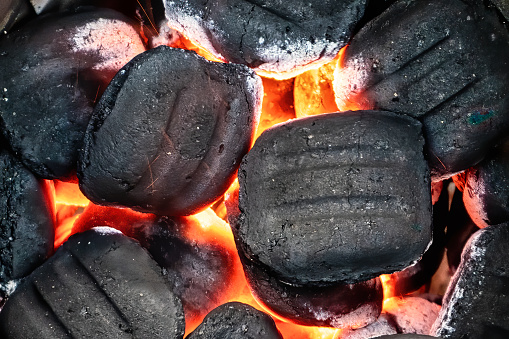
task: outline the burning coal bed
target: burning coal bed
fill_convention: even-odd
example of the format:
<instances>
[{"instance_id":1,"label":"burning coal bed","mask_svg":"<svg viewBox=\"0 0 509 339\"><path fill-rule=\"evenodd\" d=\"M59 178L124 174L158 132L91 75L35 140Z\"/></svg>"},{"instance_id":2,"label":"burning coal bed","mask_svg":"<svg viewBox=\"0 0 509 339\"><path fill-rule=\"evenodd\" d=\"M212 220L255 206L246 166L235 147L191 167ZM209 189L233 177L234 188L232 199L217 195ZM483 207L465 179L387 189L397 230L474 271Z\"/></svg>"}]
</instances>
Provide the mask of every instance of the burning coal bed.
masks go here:
<instances>
[{"instance_id":1,"label":"burning coal bed","mask_svg":"<svg viewBox=\"0 0 509 339\"><path fill-rule=\"evenodd\" d=\"M506 0L336 0L332 1L218 0L103 1L87 0L5 0L0 8L0 117L0 338L375 338L509 338L509 265L503 254L509 252L509 70L509 33L506 26L509 4Z\"/></svg>"}]
</instances>

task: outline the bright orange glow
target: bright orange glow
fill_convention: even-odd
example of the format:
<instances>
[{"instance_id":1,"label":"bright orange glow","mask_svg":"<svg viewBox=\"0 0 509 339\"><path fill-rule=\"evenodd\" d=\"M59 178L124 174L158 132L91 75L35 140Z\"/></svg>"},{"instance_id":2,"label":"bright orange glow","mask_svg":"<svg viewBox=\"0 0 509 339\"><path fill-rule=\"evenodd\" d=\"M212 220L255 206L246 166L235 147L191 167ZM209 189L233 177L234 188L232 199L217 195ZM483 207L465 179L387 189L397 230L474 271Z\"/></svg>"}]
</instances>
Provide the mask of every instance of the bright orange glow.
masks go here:
<instances>
[{"instance_id":1,"label":"bright orange glow","mask_svg":"<svg viewBox=\"0 0 509 339\"><path fill-rule=\"evenodd\" d=\"M66 182L63 182L58 180L54 180L55 194L55 201L57 204L70 205L85 207L91 202L82 194L79 188L78 184Z\"/></svg>"},{"instance_id":2,"label":"bright orange glow","mask_svg":"<svg viewBox=\"0 0 509 339\"><path fill-rule=\"evenodd\" d=\"M384 301L384 305L385 307L385 302L390 298L394 297L396 294L396 279L390 274L385 274L380 276L380 278L383 288Z\"/></svg>"},{"instance_id":3,"label":"bright orange glow","mask_svg":"<svg viewBox=\"0 0 509 339\"><path fill-rule=\"evenodd\" d=\"M217 62L224 62L226 61L218 58L196 42L192 41L186 37L181 35L178 40L177 40L168 46L175 48L179 48L193 51L204 58L210 61Z\"/></svg>"}]
</instances>

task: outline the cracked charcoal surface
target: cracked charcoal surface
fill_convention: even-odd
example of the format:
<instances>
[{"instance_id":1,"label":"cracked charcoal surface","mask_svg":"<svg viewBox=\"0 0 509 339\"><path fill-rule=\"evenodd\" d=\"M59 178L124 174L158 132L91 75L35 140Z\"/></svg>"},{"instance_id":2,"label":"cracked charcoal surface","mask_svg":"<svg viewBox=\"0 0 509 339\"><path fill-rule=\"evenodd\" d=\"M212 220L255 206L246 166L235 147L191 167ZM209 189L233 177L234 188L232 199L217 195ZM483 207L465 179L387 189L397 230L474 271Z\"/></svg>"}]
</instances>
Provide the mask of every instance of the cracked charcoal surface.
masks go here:
<instances>
[{"instance_id":1,"label":"cracked charcoal surface","mask_svg":"<svg viewBox=\"0 0 509 339\"><path fill-rule=\"evenodd\" d=\"M273 319L268 315L248 305L238 302L231 302L219 306L208 314L203 321L194 331L190 333L187 339L214 339L218 338L231 339L257 339L261 338L268 339L282 339L282 336L276 327Z\"/></svg>"},{"instance_id":2,"label":"cracked charcoal surface","mask_svg":"<svg viewBox=\"0 0 509 339\"><path fill-rule=\"evenodd\" d=\"M166 215L189 215L202 209L222 195L232 182L242 157L248 150L259 119L262 89L260 78L245 66L209 62L192 52L161 46L136 57L119 72L105 92L97 106L85 137L84 150L80 159L78 176L83 193L91 200L100 204L127 206L137 210Z\"/></svg>"},{"instance_id":3,"label":"cracked charcoal surface","mask_svg":"<svg viewBox=\"0 0 509 339\"><path fill-rule=\"evenodd\" d=\"M283 73L298 70L310 63L318 61L328 61L335 57L338 52L350 39L353 29L364 13L366 0L291 1L287 2L276 0L230 0L226 1L212 0L208 1L194 0L179 1L165 0L166 17L170 26L211 52L218 57L231 62L245 64L260 71L277 72Z\"/></svg>"},{"instance_id":4,"label":"cracked charcoal surface","mask_svg":"<svg viewBox=\"0 0 509 339\"><path fill-rule=\"evenodd\" d=\"M5 137L26 166L35 173L44 178L55 179L67 179L75 174L79 149L96 100L119 68L134 56L145 49L141 39L126 17L119 13L104 9L93 9L74 14L59 14L40 17L19 29L0 38L0 68L2 72L0 79L0 126Z\"/></svg>"},{"instance_id":5,"label":"cracked charcoal surface","mask_svg":"<svg viewBox=\"0 0 509 339\"><path fill-rule=\"evenodd\" d=\"M473 221L481 228L509 221L509 144L506 144L477 165L469 169L465 173L465 185L463 197L465 207Z\"/></svg>"},{"instance_id":6,"label":"cracked charcoal surface","mask_svg":"<svg viewBox=\"0 0 509 339\"><path fill-rule=\"evenodd\" d=\"M509 334L509 327L507 313L509 306L509 264L504 255L509 252L509 223L493 225L476 232L470 239L463 252L460 266L453 277L445 295L442 308L431 332L444 338L507 338Z\"/></svg>"},{"instance_id":7,"label":"cracked charcoal surface","mask_svg":"<svg viewBox=\"0 0 509 339\"><path fill-rule=\"evenodd\" d=\"M242 252L241 239L236 235L237 248L244 270L246 278L254 295L274 312L299 324L311 326L323 326L341 328L358 327L365 326L376 320L382 310L383 294L382 285L379 278L353 284L346 284L336 283L325 285L303 285L289 284L278 279L267 269L251 260ZM226 202L229 222L234 230L238 228L241 213L239 209L238 191L228 197Z\"/></svg>"},{"instance_id":8,"label":"cracked charcoal surface","mask_svg":"<svg viewBox=\"0 0 509 339\"><path fill-rule=\"evenodd\" d=\"M50 198L48 184L37 178L16 159L5 151L0 151L0 280L0 284L4 284L11 280L21 278L27 275L46 260L53 253L54 231L54 209Z\"/></svg>"},{"instance_id":9,"label":"cracked charcoal surface","mask_svg":"<svg viewBox=\"0 0 509 339\"><path fill-rule=\"evenodd\" d=\"M431 241L431 205L429 172L422 152L424 142L422 136L420 123L414 119L387 112L369 111L358 111L329 114L294 120L267 130L258 138L253 148L243 160L239 173L239 208L242 213L238 225L232 228L238 240L237 246L251 260L263 266L279 279L293 284L352 283L371 279L382 273L389 273L404 268L419 258Z\"/></svg>"},{"instance_id":10,"label":"cracked charcoal surface","mask_svg":"<svg viewBox=\"0 0 509 339\"><path fill-rule=\"evenodd\" d=\"M184 333L184 316L180 300L171 292L162 275L161 269L137 242L109 228L102 228L89 231L73 236L45 263L33 272L18 288L8 301L0 314L0 337L5 338L66 338L70 337L123 338L182 338Z\"/></svg>"},{"instance_id":11,"label":"cracked charcoal surface","mask_svg":"<svg viewBox=\"0 0 509 339\"><path fill-rule=\"evenodd\" d=\"M399 1L365 27L355 36L345 52L344 68L337 71L334 84L338 105L350 101L356 101L366 109L378 109L413 115L423 122L427 147L427 156L434 180L446 177L472 166L482 160L487 150L497 142L509 126L509 98L506 94L509 86L509 34L500 21L494 8L485 8L480 1L477 7L458 0L440 0L436 1Z\"/></svg>"}]
</instances>

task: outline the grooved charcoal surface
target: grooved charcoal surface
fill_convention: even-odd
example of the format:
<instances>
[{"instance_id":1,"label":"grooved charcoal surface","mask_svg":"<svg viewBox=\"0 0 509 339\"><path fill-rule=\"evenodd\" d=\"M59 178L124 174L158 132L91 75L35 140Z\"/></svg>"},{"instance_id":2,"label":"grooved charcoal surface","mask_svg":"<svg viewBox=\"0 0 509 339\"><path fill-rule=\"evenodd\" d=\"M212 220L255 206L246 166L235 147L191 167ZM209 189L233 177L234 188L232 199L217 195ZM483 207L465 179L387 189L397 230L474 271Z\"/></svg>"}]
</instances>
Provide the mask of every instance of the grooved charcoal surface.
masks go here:
<instances>
[{"instance_id":1,"label":"grooved charcoal surface","mask_svg":"<svg viewBox=\"0 0 509 339\"><path fill-rule=\"evenodd\" d=\"M461 262L445 294L442 308L431 332L444 338L509 338L509 328L507 311L509 307L509 263L504 255L509 252L509 224L505 223L487 227L475 233L466 245L462 255Z\"/></svg>"},{"instance_id":2,"label":"grooved charcoal surface","mask_svg":"<svg viewBox=\"0 0 509 339\"><path fill-rule=\"evenodd\" d=\"M431 241L431 205L429 172L422 151L424 142L421 133L421 124L415 119L381 111L358 111L328 114L296 120L266 130L257 140L253 148L243 160L239 173L239 206L241 213L238 226L233 227L240 249L248 259L262 265L280 280L296 284L344 282L351 283L372 279L380 274L402 269L418 259Z\"/></svg>"},{"instance_id":3,"label":"grooved charcoal surface","mask_svg":"<svg viewBox=\"0 0 509 339\"><path fill-rule=\"evenodd\" d=\"M41 264L53 252L54 234L54 210L50 198L48 185L42 180L37 178L21 164L21 162L5 151L0 151L0 287L10 280L24 277Z\"/></svg>"},{"instance_id":4,"label":"grooved charcoal surface","mask_svg":"<svg viewBox=\"0 0 509 339\"><path fill-rule=\"evenodd\" d=\"M481 228L505 222L509 222L509 144L504 145L477 165L469 169L465 173L465 184L463 198L466 210L477 226Z\"/></svg>"},{"instance_id":5,"label":"grooved charcoal surface","mask_svg":"<svg viewBox=\"0 0 509 339\"><path fill-rule=\"evenodd\" d=\"M49 260L31 274L18 288L8 301L0 314L0 337L5 338L183 338L184 330L184 317L181 303L169 289L162 275L161 270L144 249L135 241L110 228L98 228L71 237Z\"/></svg>"},{"instance_id":6,"label":"grooved charcoal surface","mask_svg":"<svg viewBox=\"0 0 509 339\"><path fill-rule=\"evenodd\" d=\"M366 0L287 1L273 0L215 0L211 1L191 0L180 1L164 0L168 25L205 48L217 57L230 62L245 64L260 71L286 73L304 70L306 65L333 60L338 52L350 39L353 29L364 13Z\"/></svg>"},{"instance_id":7,"label":"grooved charcoal surface","mask_svg":"<svg viewBox=\"0 0 509 339\"><path fill-rule=\"evenodd\" d=\"M126 17L119 13L104 9L93 9L74 14L59 14L40 17L19 29L0 38L0 68L2 72L0 79L0 126L5 137L27 167L41 177L52 179L66 179L75 175L79 149L96 101L115 73L134 56L145 50L139 35Z\"/></svg>"},{"instance_id":8,"label":"grooved charcoal surface","mask_svg":"<svg viewBox=\"0 0 509 339\"><path fill-rule=\"evenodd\" d=\"M282 336L276 327L273 319L268 315L248 305L238 302L230 302L220 306L210 312L196 329L185 338L190 339L214 339L218 338L231 339L257 339L261 338L268 339L282 339Z\"/></svg>"},{"instance_id":9,"label":"grooved charcoal surface","mask_svg":"<svg viewBox=\"0 0 509 339\"><path fill-rule=\"evenodd\" d=\"M260 78L246 66L209 62L192 52L161 46L136 57L118 73L98 103L85 137L84 151L80 159L78 176L83 193L94 202L101 204L128 206L141 211L167 215L186 215L194 213L211 203L224 193L233 180L242 157L248 150L259 119L262 89Z\"/></svg>"},{"instance_id":10,"label":"grooved charcoal surface","mask_svg":"<svg viewBox=\"0 0 509 339\"><path fill-rule=\"evenodd\" d=\"M334 82L336 100L339 108L353 102L365 109L378 109L413 115L423 122L427 148L427 156L434 180L445 178L474 165L482 159L489 148L498 141L509 126L509 98L506 93L509 86L509 33L500 20L494 7L484 7L482 1L471 2L456 0L414 1L397 2L381 15L365 26L352 40L345 53L344 65L336 71Z\"/></svg>"}]
</instances>

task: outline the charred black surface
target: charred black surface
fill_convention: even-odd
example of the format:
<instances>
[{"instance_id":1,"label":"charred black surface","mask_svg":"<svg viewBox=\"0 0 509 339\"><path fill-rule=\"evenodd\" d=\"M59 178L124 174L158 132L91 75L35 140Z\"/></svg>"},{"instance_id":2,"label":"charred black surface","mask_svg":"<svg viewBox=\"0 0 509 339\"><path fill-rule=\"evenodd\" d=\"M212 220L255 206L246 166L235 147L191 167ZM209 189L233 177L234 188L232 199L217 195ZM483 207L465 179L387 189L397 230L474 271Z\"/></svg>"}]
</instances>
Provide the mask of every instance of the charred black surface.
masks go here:
<instances>
[{"instance_id":1,"label":"charred black surface","mask_svg":"<svg viewBox=\"0 0 509 339\"><path fill-rule=\"evenodd\" d=\"M428 339L437 338L436 336L432 336L416 334L396 334L394 335L386 335L378 337L378 339Z\"/></svg>"},{"instance_id":2,"label":"charred black surface","mask_svg":"<svg viewBox=\"0 0 509 339\"><path fill-rule=\"evenodd\" d=\"M62 14L40 17L19 29L0 38L0 68L2 72L0 79L0 125L3 125L3 133L13 149L28 168L41 177L66 179L75 173L78 151L82 146L82 140L95 103L107 84L122 65L144 49L141 39L126 17L119 13L104 9L95 9L74 14Z\"/></svg>"},{"instance_id":3,"label":"charred black surface","mask_svg":"<svg viewBox=\"0 0 509 339\"><path fill-rule=\"evenodd\" d=\"M184 317L181 303L170 290L162 276L161 269L135 241L112 230L113 229L91 230L71 237L46 263L34 271L18 288L8 301L0 314L0 335L4 338L56 338L83 337L110 338L182 338L184 333Z\"/></svg>"},{"instance_id":4,"label":"charred black surface","mask_svg":"<svg viewBox=\"0 0 509 339\"><path fill-rule=\"evenodd\" d=\"M87 131L84 148L79 165L80 188L89 199L100 204L121 205L142 211L166 215L186 215L194 213L216 200L231 184L242 157L248 150L258 121L262 90L260 78L245 66L209 62L192 52L161 46L140 55L127 64L115 77L98 104Z\"/></svg>"},{"instance_id":5,"label":"charred black surface","mask_svg":"<svg viewBox=\"0 0 509 339\"><path fill-rule=\"evenodd\" d=\"M257 339L261 338L272 339L282 339L282 336L276 327L273 319L268 315L248 305L237 302L231 302L222 305L211 311L198 327L185 338L190 339L214 339L218 338L231 339Z\"/></svg>"},{"instance_id":6,"label":"charred black surface","mask_svg":"<svg viewBox=\"0 0 509 339\"><path fill-rule=\"evenodd\" d=\"M168 281L173 292L181 299L186 315L191 318L203 318L214 306L223 303L225 292L230 286L230 280L233 274L234 253L221 246L211 243L198 243L185 237L186 228L191 227L190 223L195 222L188 218L180 218L176 217L170 218L164 217L151 224L146 224L140 227L136 227L132 235L143 247L147 249L156 262L165 270L165 277Z\"/></svg>"},{"instance_id":7,"label":"charred black surface","mask_svg":"<svg viewBox=\"0 0 509 339\"><path fill-rule=\"evenodd\" d=\"M394 295L404 295L416 291L424 285L430 283L432 277L437 270L442 260L445 248L446 240L446 236L445 231L449 214L449 195L446 187L441 192L437 202L433 206L433 242L423 255L421 259L416 263L398 272L392 274L391 279L395 280Z\"/></svg>"},{"instance_id":8,"label":"charred black surface","mask_svg":"<svg viewBox=\"0 0 509 339\"><path fill-rule=\"evenodd\" d=\"M345 54L345 67L337 73L335 88L339 102L358 101L365 108L386 110L416 116L423 122L427 147L427 156L434 179L448 177L477 163L485 156L486 151L496 143L509 125L509 98L506 94L509 87L509 33L500 21L495 8L485 8L479 0L476 7L459 0L437 0L433 1L399 1L367 25L354 37Z\"/></svg>"},{"instance_id":9,"label":"charred black surface","mask_svg":"<svg viewBox=\"0 0 509 339\"><path fill-rule=\"evenodd\" d=\"M509 144L505 144L504 147L500 147L495 153L490 155L480 163L472 168L468 169L465 174L465 185L463 198L465 207L473 221L480 227L509 222Z\"/></svg>"},{"instance_id":10,"label":"charred black surface","mask_svg":"<svg viewBox=\"0 0 509 339\"><path fill-rule=\"evenodd\" d=\"M170 26L181 32L218 56L232 62L244 64L264 71L277 72L285 72L294 71L312 62L331 60L350 39L353 29L364 13L365 0L308 1L250 0L205 1L199 0L175 1L165 0L166 14Z\"/></svg>"},{"instance_id":11,"label":"charred black surface","mask_svg":"<svg viewBox=\"0 0 509 339\"><path fill-rule=\"evenodd\" d=\"M14 25L27 18L35 14L29 0L3 0L0 4L0 32L4 31L9 31Z\"/></svg>"},{"instance_id":12,"label":"charred black surface","mask_svg":"<svg viewBox=\"0 0 509 339\"><path fill-rule=\"evenodd\" d=\"M359 111L328 114L291 121L266 131L258 138L253 148L243 160L239 173L240 193L239 206L242 213L238 225L232 225L241 250L249 259L267 268L277 279L295 284L352 283L371 279L382 273L389 273L404 268L421 256L431 239L431 206L429 174L422 150L423 142L420 123L414 119L387 112Z\"/></svg>"},{"instance_id":13,"label":"charred black surface","mask_svg":"<svg viewBox=\"0 0 509 339\"><path fill-rule=\"evenodd\" d=\"M504 255L509 252L509 224L491 225L475 233L470 239L465 248L460 265L449 286L444 298L444 302L438 318L431 333L446 338L507 338L509 334L509 325L507 321L507 309L509 309L509 264Z\"/></svg>"},{"instance_id":14,"label":"charred black surface","mask_svg":"<svg viewBox=\"0 0 509 339\"><path fill-rule=\"evenodd\" d=\"M0 290L2 290L2 285L13 279L18 279L27 275L46 260L53 253L54 233L54 210L50 196L48 184L44 181L37 178L9 153L0 150Z\"/></svg>"}]
</instances>

